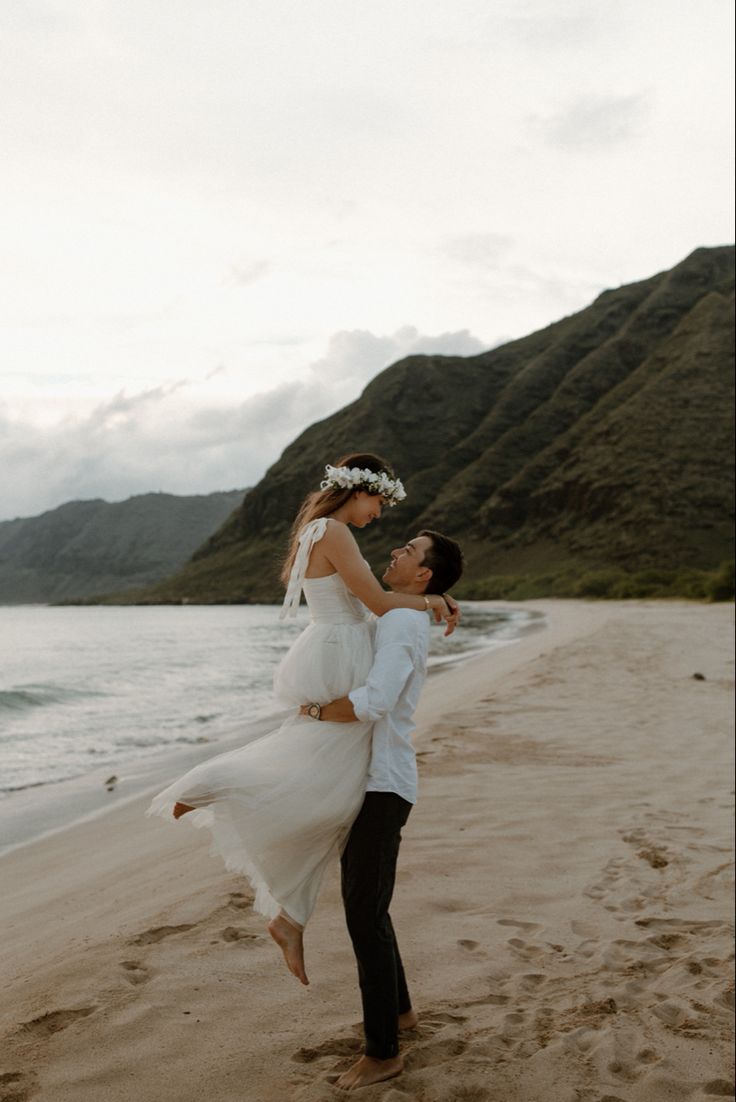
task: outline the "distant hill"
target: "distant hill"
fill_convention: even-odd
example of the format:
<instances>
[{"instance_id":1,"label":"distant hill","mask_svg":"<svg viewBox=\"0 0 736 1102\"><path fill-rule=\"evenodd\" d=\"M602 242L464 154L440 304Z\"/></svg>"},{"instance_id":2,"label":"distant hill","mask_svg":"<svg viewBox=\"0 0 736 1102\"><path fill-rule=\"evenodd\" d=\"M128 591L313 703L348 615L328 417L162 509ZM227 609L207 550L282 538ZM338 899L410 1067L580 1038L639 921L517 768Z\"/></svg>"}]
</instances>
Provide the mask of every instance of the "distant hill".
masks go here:
<instances>
[{"instance_id":1,"label":"distant hill","mask_svg":"<svg viewBox=\"0 0 736 1102\"><path fill-rule=\"evenodd\" d=\"M371 382L357 401L306 430L290 445L219 531L209 538L180 572L131 598L142 601L254 601L279 599L278 566L292 518L303 495L318 484L325 464L346 451L374 450L390 459L407 487L408 499L359 538L366 555L378 568L390 547L422 527L439 527L461 540L467 555L467 573L457 592L475 597L578 593L690 592L698 596L698 572L714 570L733 555L734 248L699 248L674 268L645 280L602 293L588 308L528 336L471 358L414 355L389 367ZM643 590L630 589L633 577L648 578Z\"/></svg>"},{"instance_id":2,"label":"distant hill","mask_svg":"<svg viewBox=\"0 0 736 1102\"><path fill-rule=\"evenodd\" d=\"M151 583L171 573L188 560L194 550L243 502L244 489L196 496L177 496L158 492L137 496L120 503L110 504L101 499L71 502L35 517L0 522L0 603L55 601L67 597L84 597Z\"/></svg>"}]
</instances>

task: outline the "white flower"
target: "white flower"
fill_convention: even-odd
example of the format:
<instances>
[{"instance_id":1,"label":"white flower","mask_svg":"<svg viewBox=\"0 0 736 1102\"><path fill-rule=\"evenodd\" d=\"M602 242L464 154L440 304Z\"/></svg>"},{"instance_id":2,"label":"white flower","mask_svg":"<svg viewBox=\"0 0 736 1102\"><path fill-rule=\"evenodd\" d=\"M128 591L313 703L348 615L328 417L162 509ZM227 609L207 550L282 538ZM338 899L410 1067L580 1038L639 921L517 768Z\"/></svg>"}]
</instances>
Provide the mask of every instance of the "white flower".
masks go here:
<instances>
[{"instance_id":1,"label":"white flower","mask_svg":"<svg viewBox=\"0 0 736 1102\"><path fill-rule=\"evenodd\" d=\"M403 485L399 479L392 479L386 471L375 472L367 469L340 467L334 467L328 464L325 468L325 477L320 484L320 488L324 490L334 488L366 489L370 492L380 494L385 500L387 505L392 506L405 499L406 495Z\"/></svg>"}]
</instances>

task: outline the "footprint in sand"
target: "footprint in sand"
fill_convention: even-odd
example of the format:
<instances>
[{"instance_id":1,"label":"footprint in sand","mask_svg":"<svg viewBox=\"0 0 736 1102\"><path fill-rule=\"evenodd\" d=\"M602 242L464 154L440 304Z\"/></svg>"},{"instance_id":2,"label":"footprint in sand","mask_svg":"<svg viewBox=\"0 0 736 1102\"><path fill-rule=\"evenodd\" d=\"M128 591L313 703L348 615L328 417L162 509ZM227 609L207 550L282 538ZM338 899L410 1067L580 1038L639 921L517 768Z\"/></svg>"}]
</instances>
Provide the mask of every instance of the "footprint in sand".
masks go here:
<instances>
[{"instance_id":1,"label":"footprint in sand","mask_svg":"<svg viewBox=\"0 0 736 1102\"><path fill-rule=\"evenodd\" d=\"M232 943L242 943L246 946L254 945L265 942L264 938L256 934L251 933L242 928L230 926L224 929L221 934L222 940Z\"/></svg>"},{"instance_id":2,"label":"footprint in sand","mask_svg":"<svg viewBox=\"0 0 736 1102\"><path fill-rule=\"evenodd\" d=\"M736 1009L736 1000L733 986L729 986L728 988L716 997L713 1001L715 1006L720 1007L732 1012Z\"/></svg>"},{"instance_id":3,"label":"footprint in sand","mask_svg":"<svg viewBox=\"0 0 736 1102\"><path fill-rule=\"evenodd\" d=\"M353 1056L360 1053L363 1047L362 1039L354 1036L329 1039L314 1047L301 1047L292 1054L291 1059L298 1063L311 1063L323 1057L337 1057Z\"/></svg>"},{"instance_id":4,"label":"footprint in sand","mask_svg":"<svg viewBox=\"0 0 736 1102\"><path fill-rule=\"evenodd\" d=\"M475 954L480 947L480 943L471 939L458 939L457 944L459 947L468 952Z\"/></svg>"},{"instance_id":5,"label":"footprint in sand","mask_svg":"<svg viewBox=\"0 0 736 1102\"><path fill-rule=\"evenodd\" d=\"M479 998L462 1003L463 1007L484 1006L490 1005L495 1006L505 1006L510 1000L510 996L494 993L490 993Z\"/></svg>"},{"instance_id":6,"label":"footprint in sand","mask_svg":"<svg viewBox=\"0 0 736 1102\"><path fill-rule=\"evenodd\" d=\"M537 960L545 955L545 951L540 947L526 942L519 938L510 938L507 943L513 953L520 958L527 961Z\"/></svg>"},{"instance_id":7,"label":"footprint in sand","mask_svg":"<svg viewBox=\"0 0 736 1102\"><path fill-rule=\"evenodd\" d=\"M646 906L648 900L654 903L658 898L661 888L660 882L653 884L647 874L642 874L641 867L633 864L630 858L612 858L606 864L599 879L584 889L584 895L602 904L606 910L614 914L618 912L630 913L640 911ZM663 847L651 843L643 833L634 832L623 837L625 841L642 846L637 856L655 869L663 869L671 862ZM624 886L628 889L634 888L636 892L619 898L619 893Z\"/></svg>"},{"instance_id":8,"label":"footprint in sand","mask_svg":"<svg viewBox=\"0 0 736 1102\"><path fill-rule=\"evenodd\" d=\"M581 942L576 949L576 955L585 959L588 960L595 956L600 950L600 942L596 939L588 939Z\"/></svg>"},{"instance_id":9,"label":"footprint in sand","mask_svg":"<svg viewBox=\"0 0 736 1102\"><path fill-rule=\"evenodd\" d=\"M151 977L151 973L150 969L139 961L132 960L120 961L120 966L124 973L125 979L132 985L137 986L145 983L149 981Z\"/></svg>"},{"instance_id":10,"label":"footprint in sand","mask_svg":"<svg viewBox=\"0 0 736 1102\"><path fill-rule=\"evenodd\" d=\"M644 918L635 920L637 926L664 930L673 929L688 933L698 933L721 929L729 929L728 923L717 920L694 920L674 918Z\"/></svg>"},{"instance_id":11,"label":"footprint in sand","mask_svg":"<svg viewBox=\"0 0 736 1102\"><path fill-rule=\"evenodd\" d=\"M619 882L624 874L626 862L625 858L612 858L604 866L599 880L585 889L583 894L595 900L603 899Z\"/></svg>"},{"instance_id":12,"label":"footprint in sand","mask_svg":"<svg viewBox=\"0 0 736 1102\"><path fill-rule=\"evenodd\" d=\"M667 1000L652 1009L651 1013L655 1015L663 1024L671 1028L674 1028L682 1024L688 1016L686 1008L671 1000Z\"/></svg>"},{"instance_id":13,"label":"footprint in sand","mask_svg":"<svg viewBox=\"0 0 736 1102\"><path fill-rule=\"evenodd\" d=\"M621 900L620 907L612 906L608 906L604 909L611 911L621 910L630 914L638 912L644 909L647 905L647 896L653 895L653 893L644 893L640 896L629 896Z\"/></svg>"},{"instance_id":14,"label":"footprint in sand","mask_svg":"<svg viewBox=\"0 0 736 1102\"><path fill-rule=\"evenodd\" d=\"M570 923L570 927L573 933L580 937L587 939L593 939L597 937L600 929L592 924L573 919Z\"/></svg>"},{"instance_id":15,"label":"footprint in sand","mask_svg":"<svg viewBox=\"0 0 736 1102\"><path fill-rule=\"evenodd\" d=\"M434 910L444 913L451 913L462 912L466 910L467 906L466 902L458 900L446 899L448 900L435 900L432 905Z\"/></svg>"},{"instance_id":16,"label":"footprint in sand","mask_svg":"<svg viewBox=\"0 0 736 1102\"><path fill-rule=\"evenodd\" d=\"M544 1005L538 1008L534 1014L533 1024L538 1040L541 1044L546 1045L555 1031L554 1027L556 1023L557 1012L553 1007Z\"/></svg>"},{"instance_id":17,"label":"footprint in sand","mask_svg":"<svg viewBox=\"0 0 736 1102\"><path fill-rule=\"evenodd\" d=\"M464 1071L462 1083L453 1082L451 1086L441 1093L431 1097L441 1099L445 1102L497 1102L498 1096L485 1085L489 1078L470 1080ZM404 1088L391 1089L387 1093L374 1096L382 1102L415 1102L426 1097L423 1093L415 1093L411 1086L404 1080Z\"/></svg>"},{"instance_id":18,"label":"footprint in sand","mask_svg":"<svg viewBox=\"0 0 736 1102\"><path fill-rule=\"evenodd\" d=\"M724 1097L733 1097L736 1092L734 1083L723 1079L709 1081L703 1088L703 1093L709 1096Z\"/></svg>"},{"instance_id":19,"label":"footprint in sand","mask_svg":"<svg viewBox=\"0 0 736 1102\"><path fill-rule=\"evenodd\" d=\"M637 856L648 863L651 867L657 869L669 866L669 860L665 854L665 851L654 846L648 846L637 852Z\"/></svg>"},{"instance_id":20,"label":"footprint in sand","mask_svg":"<svg viewBox=\"0 0 736 1102\"><path fill-rule=\"evenodd\" d=\"M693 889L694 894L698 897L707 896L715 890L716 884L720 883L725 878L731 878L732 863L729 850L724 851L729 853L729 860L718 864L706 872L696 880ZM723 847L714 847L719 850L723 850Z\"/></svg>"},{"instance_id":21,"label":"footprint in sand","mask_svg":"<svg viewBox=\"0 0 736 1102\"><path fill-rule=\"evenodd\" d=\"M644 939L648 942L659 948L669 952L674 949L682 946L685 940L682 935L675 933L663 933Z\"/></svg>"},{"instance_id":22,"label":"footprint in sand","mask_svg":"<svg viewBox=\"0 0 736 1102\"><path fill-rule=\"evenodd\" d=\"M560 1041L564 1049L587 1056L599 1039L599 1034L597 1030L585 1025L563 1029L559 1036Z\"/></svg>"},{"instance_id":23,"label":"footprint in sand","mask_svg":"<svg viewBox=\"0 0 736 1102\"><path fill-rule=\"evenodd\" d=\"M529 993L529 992L536 991L547 982L545 975L534 973L529 973L521 976L519 981L522 991Z\"/></svg>"},{"instance_id":24,"label":"footprint in sand","mask_svg":"<svg viewBox=\"0 0 736 1102\"><path fill-rule=\"evenodd\" d=\"M461 1025L468 1020L466 1016L459 1014L454 1014L428 1010L423 1010L418 1023L415 1027L400 1030L400 1036L428 1037L433 1035L449 1025ZM362 1039L364 1034L362 1021L351 1024L351 1028L355 1035Z\"/></svg>"},{"instance_id":25,"label":"footprint in sand","mask_svg":"<svg viewBox=\"0 0 736 1102\"><path fill-rule=\"evenodd\" d=\"M421 1034L427 1034L431 1035L439 1031L446 1026L459 1025L465 1023L468 1019L465 1015L436 1011L427 1011L420 1019L415 1031Z\"/></svg>"},{"instance_id":26,"label":"footprint in sand","mask_svg":"<svg viewBox=\"0 0 736 1102\"><path fill-rule=\"evenodd\" d=\"M40 1086L36 1073L16 1072L10 1072L0 1073L0 1102L27 1102L39 1092Z\"/></svg>"},{"instance_id":27,"label":"footprint in sand","mask_svg":"<svg viewBox=\"0 0 736 1102\"><path fill-rule=\"evenodd\" d=\"M133 938L129 940L128 944L139 946L153 944L157 943L168 937L185 932L193 928L195 923L156 927L145 931Z\"/></svg>"},{"instance_id":28,"label":"footprint in sand","mask_svg":"<svg viewBox=\"0 0 736 1102\"><path fill-rule=\"evenodd\" d=\"M622 841L635 847L642 847L637 852L637 857L645 861L652 867L656 869L668 867L670 859L664 846L653 841L644 829L639 828L622 834Z\"/></svg>"},{"instance_id":29,"label":"footprint in sand","mask_svg":"<svg viewBox=\"0 0 736 1102\"><path fill-rule=\"evenodd\" d=\"M519 1031L526 1026L526 1013L523 1011L512 1011L504 1016L502 1026L500 1031L502 1035L513 1037L518 1036Z\"/></svg>"},{"instance_id":30,"label":"footprint in sand","mask_svg":"<svg viewBox=\"0 0 736 1102\"><path fill-rule=\"evenodd\" d=\"M228 905L237 909L249 909L253 901L253 896L242 892L230 892L228 898Z\"/></svg>"},{"instance_id":31,"label":"footprint in sand","mask_svg":"<svg viewBox=\"0 0 736 1102\"><path fill-rule=\"evenodd\" d=\"M437 1036L426 1042L420 1042L411 1048L405 1055L405 1069L410 1072L444 1063L448 1060L463 1054L467 1048L467 1042L459 1037L444 1037Z\"/></svg>"},{"instance_id":32,"label":"footprint in sand","mask_svg":"<svg viewBox=\"0 0 736 1102\"><path fill-rule=\"evenodd\" d=\"M501 918L496 920L498 925L514 927L528 932L529 933L540 930L542 928L539 924L531 922L512 919Z\"/></svg>"},{"instance_id":33,"label":"footprint in sand","mask_svg":"<svg viewBox=\"0 0 736 1102\"><path fill-rule=\"evenodd\" d=\"M78 1019L86 1017L94 1012L98 1008L94 1006L74 1009L62 1009L49 1012L29 1021L20 1023L17 1032L27 1033L39 1038L47 1037L66 1028L74 1023Z\"/></svg>"}]
</instances>

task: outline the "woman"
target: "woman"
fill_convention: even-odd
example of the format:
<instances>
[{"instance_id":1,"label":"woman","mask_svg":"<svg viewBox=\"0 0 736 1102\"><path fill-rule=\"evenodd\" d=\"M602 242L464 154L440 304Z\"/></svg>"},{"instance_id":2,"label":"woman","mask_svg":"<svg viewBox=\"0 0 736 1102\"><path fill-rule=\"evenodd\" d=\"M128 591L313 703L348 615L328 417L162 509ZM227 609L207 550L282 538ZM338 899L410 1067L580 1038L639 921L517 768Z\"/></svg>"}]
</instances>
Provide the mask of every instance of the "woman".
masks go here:
<instances>
[{"instance_id":1,"label":"woman","mask_svg":"<svg viewBox=\"0 0 736 1102\"><path fill-rule=\"evenodd\" d=\"M271 918L267 930L282 949L289 969L305 984L301 933L312 911L325 868L333 856L341 850L363 799L371 746L371 724L316 723L298 713L289 717L277 730L241 748L202 763L156 796L148 813L177 818L192 812L191 823L211 829L215 848L229 869L245 873L256 891L254 909ZM349 455L329 467L319 490L308 495L296 517L282 576L288 587L281 615L295 615L303 589L311 612L311 622L294 643L275 673L275 695L296 709L306 701L323 704L346 694L365 682L372 663L371 627L366 609L378 616L393 608L431 609L454 625L455 614L441 597L398 594L384 591L361 555L349 526L362 528L380 517L383 506L394 506L406 496L403 486L383 460L369 453Z\"/></svg>"}]
</instances>

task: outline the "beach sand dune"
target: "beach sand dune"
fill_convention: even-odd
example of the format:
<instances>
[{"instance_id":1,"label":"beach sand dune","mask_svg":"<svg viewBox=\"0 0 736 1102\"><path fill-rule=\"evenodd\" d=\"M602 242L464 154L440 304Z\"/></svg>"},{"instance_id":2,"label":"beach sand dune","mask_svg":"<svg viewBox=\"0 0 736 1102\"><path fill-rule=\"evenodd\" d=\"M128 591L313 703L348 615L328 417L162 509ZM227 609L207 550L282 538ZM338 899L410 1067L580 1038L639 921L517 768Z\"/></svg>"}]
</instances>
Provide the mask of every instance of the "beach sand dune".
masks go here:
<instances>
[{"instance_id":1,"label":"beach sand dune","mask_svg":"<svg viewBox=\"0 0 736 1102\"><path fill-rule=\"evenodd\" d=\"M589 603L546 601L532 604L546 613L549 626L511 646L485 654L430 680L421 708L417 740L421 777L420 800L405 830L393 914L420 1019L419 1027L403 1036L406 1069L400 1078L360 1092L366 1102L702 1102L733 1097L732 759L733 607L670 602ZM241 879L224 872L200 832L143 818L144 798L18 850L1 859L2 983L0 1102L195 1102L331 1102L345 1095L332 1084L360 1050L358 983L341 910L336 869L330 876L307 934L307 963L312 985L305 990L286 972Z\"/></svg>"}]
</instances>

